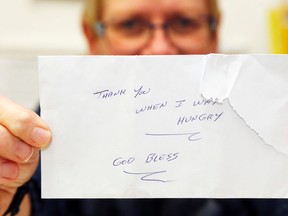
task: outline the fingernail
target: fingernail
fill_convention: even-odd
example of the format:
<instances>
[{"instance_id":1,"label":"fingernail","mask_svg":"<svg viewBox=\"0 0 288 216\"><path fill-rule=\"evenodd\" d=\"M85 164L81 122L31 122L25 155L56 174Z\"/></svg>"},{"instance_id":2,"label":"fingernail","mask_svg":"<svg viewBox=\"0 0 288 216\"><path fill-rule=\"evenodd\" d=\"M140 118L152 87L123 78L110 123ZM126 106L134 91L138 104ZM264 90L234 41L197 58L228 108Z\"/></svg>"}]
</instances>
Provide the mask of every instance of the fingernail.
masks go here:
<instances>
[{"instance_id":1,"label":"fingernail","mask_svg":"<svg viewBox=\"0 0 288 216\"><path fill-rule=\"evenodd\" d=\"M22 143L19 143L16 150L16 156L23 160L26 164L29 161L32 156L34 152L34 149L30 146L26 144Z\"/></svg>"},{"instance_id":2,"label":"fingernail","mask_svg":"<svg viewBox=\"0 0 288 216\"><path fill-rule=\"evenodd\" d=\"M44 129L40 128L34 128L32 132L32 136L31 137L34 142L40 146L44 146L50 143L51 139L52 136L50 132Z\"/></svg>"},{"instance_id":3,"label":"fingernail","mask_svg":"<svg viewBox=\"0 0 288 216\"><path fill-rule=\"evenodd\" d=\"M7 162L8 163L4 163L1 165L0 174L2 178L11 179L16 179L18 174L17 171L17 165L15 163Z\"/></svg>"}]
</instances>

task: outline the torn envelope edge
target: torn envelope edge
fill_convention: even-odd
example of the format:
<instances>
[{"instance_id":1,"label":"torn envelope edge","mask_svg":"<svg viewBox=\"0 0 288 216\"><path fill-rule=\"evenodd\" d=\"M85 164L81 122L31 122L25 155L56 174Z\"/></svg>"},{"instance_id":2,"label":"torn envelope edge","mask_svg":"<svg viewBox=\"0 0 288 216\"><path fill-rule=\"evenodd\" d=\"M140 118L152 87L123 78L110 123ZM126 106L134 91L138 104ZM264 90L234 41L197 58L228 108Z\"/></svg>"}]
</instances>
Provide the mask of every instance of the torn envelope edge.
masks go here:
<instances>
[{"instance_id":1,"label":"torn envelope edge","mask_svg":"<svg viewBox=\"0 0 288 216\"><path fill-rule=\"evenodd\" d=\"M266 144L270 145L280 152L288 155L288 77L287 73L288 63L288 55L233 55L211 54L206 56L206 60L200 92L203 97L207 99L212 99L220 103L227 99L232 108L251 130L253 130Z\"/></svg>"}]
</instances>

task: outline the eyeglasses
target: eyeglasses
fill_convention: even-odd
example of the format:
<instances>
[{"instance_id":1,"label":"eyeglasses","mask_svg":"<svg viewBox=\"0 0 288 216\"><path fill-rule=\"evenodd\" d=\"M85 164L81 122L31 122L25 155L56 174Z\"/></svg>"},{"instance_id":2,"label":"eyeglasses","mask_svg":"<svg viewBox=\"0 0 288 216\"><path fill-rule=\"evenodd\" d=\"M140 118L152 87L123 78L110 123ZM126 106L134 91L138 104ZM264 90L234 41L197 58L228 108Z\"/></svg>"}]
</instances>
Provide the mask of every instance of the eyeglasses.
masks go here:
<instances>
[{"instance_id":1,"label":"eyeglasses","mask_svg":"<svg viewBox=\"0 0 288 216\"><path fill-rule=\"evenodd\" d=\"M124 50L131 49L135 50L140 49L148 43L152 36L153 31L160 28L164 31L166 35L170 40L172 44L181 49L188 51L194 48L199 42L203 38L203 34L208 34L216 31L217 25L217 21L213 16L209 16L187 17L177 16L170 19L164 23L160 24L154 24L142 18L134 18L122 20L115 20L108 22L97 22L95 25L95 30L97 34L100 38L106 39L111 45L119 50Z\"/></svg>"}]
</instances>

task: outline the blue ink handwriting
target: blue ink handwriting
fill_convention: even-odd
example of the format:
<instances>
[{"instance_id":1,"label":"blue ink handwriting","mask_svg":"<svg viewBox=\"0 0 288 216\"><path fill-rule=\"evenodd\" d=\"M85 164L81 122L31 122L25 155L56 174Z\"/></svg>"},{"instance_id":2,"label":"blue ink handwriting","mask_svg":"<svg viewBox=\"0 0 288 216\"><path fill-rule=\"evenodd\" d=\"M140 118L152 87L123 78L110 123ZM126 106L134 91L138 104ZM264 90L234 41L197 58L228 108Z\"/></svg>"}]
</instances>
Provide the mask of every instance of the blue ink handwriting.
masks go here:
<instances>
[{"instance_id":1,"label":"blue ink handwriting","mask_svg":"<svg viewBox=\"0 0 288 216\"><path fill-rule=\"evenodd\" d=\"M197 141L202 139L201 137L197 137L197 135L200 135L200 132L193 132L191 133L179 133L165 134L147 133L144 135L151 136L161 136L159 137L164 136L188 136L188 140L191 141Z\"/></svg>"},{"instance_id":2,"label":"blue ink handwriting","mask_svg":"<svg viewBox=\"0 0 288 216\"><path fill-rule=\"evenodd\" d=\"M121 157L117 158L113 161L113 166L117 166L129 164L133 163L135 160L135 158L133 157L127 158L129 159L124 159Z\"/></svg>"},{"instance_id":3,"label":"blue ink handwriting","mask_svg":"<svg viewBox=\"0 0 288 216\"><path fill-rule=\"evenodd\" d=\"M161 109L166 107L168 103L167 101L159 103L143 106L143 107L136 110L136 114L142 113L148 111L153 111Z\"/></svg>"},{"instance_id":4,"label":"blue ink handwriting","mask_svg":"<svg viewBox=\"0 0 288 216\"><path fill-rule=\"evenodd\" d=\"M153 172L130 172L123 170L124 173L132 175L138 175L142 176L141 179L143 181L157 182L168 183L166 182L170 182L173 180L163 180L159 178L155 178L155 176L155 175L164 173L168 172L166 170ZM152 178L153 176L154 178Z\"/></svg>"},{"instance_id":5,"label":"blue ink handwriting","mask_svg":"<svg viewBox=\"0 0 288 216\"><path fill-rule=\"evenodd\" d=\"M220 113L208 114L201 114L193 115L186 117L188 116L179 117L178 122L177 120L177 125L181 125L185 123L192 123L196 121L201 121L199 122L206 121L211 121L215 122L223 115L224 111Z\"/></svg>"},{"instance_id":6,"label":"blue ink handwriting","mask_svg":"<svg viewBox=\"0 0 288 216\"><path fill-rule=\"evenodd\" d=\"M193 106L199 106L203 105L204 106L209 105L213 105L217 104L218 100L218 98L213 99L212 97L211 99L206 100L208 99L197 100L193 101Z\"/></svg>"},{"instance_id":7,"label":"blue ink handwriting","mask_svg":"<svg viewBox=\"0 0 288 216\"><path fill-rule=\"evenodd\" d=\"M126 89L119 90L115 91L114 92L109 90L110 89L105 89L107 90L104 90L93 93L93 95L98 95L98 99L104 99L112 97L119 96L126 94Z\"/></svg>"},{"instance_id":8,"label":"blue ink handwriting","mask_svg":"<svg viewBox=\"0 0 288 216\"><path fill-rule=\"evenodd\" d=\"M179 152L175 153L173 153L165 154L158 155L155 153L151 153L147 156L146 161L146 163L155 162L162 161L164 160L169 162L174 160L178 158L179 154Z\"/></svg>"},{"instance_id":9,"label":"blue ink handwriting","mask_svg":"<svg viewBox=\"0 0 288 216\"><path fill-rule=\"evenodd\" d=\"M176 102L176 106L174 107L178 108L184 105L182 104L187 100L179 100L177 101Z\"/></svg>"},{"instance_id":10,"label":"blue ink handwriting","mask_svg":"<svg viewBox=\"0 0 288 216\"><path fill-rule=\"evenodd\" d=\"M135 98L141 95L143 95L147 94L151 91L150 87L148 90L143 90L143 86L142 86L138 89L134 89L135 94L136 93L134 97Z\"/></svg>"}]
</instances>

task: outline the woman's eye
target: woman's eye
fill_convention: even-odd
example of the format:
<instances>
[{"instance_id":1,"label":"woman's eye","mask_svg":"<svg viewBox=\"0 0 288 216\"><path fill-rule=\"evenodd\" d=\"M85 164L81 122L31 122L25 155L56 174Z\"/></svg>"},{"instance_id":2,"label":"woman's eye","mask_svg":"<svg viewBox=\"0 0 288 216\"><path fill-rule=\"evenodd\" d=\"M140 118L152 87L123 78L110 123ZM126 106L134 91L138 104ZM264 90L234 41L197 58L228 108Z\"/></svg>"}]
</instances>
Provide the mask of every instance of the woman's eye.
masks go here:
<instances>
[{"instance_id":1,"label":"woman's eye","mask_svg":"<svg viewBox=\"0 0 288 216\"><path fill-rule=\"evenodd\" d=\"M177 32L181 32L192 31L197 30L200 25L201 25L199 21L196 20L191 18L180 17L180 18L173 19L171 22L171 26L172 30L176 31Z\"/></svg>"},{"instance_id":2,"label":"woman's eye","mask_svg":"<svg viewBox=\"0 0 288 216\"><path fill-rule=\"evenodd\" d=\"M130 32L134 31L136 32L141 30L146 27L145 26L144 22L140 20L126 20L128 21L124 21L120 23L120 28L121 28L125 31L132 31Z\"/></svg>"},{"instance_id":3,"label":"woman's eye","mask_svg":"<svg viewBox=\"0 0 288 216\"><path fill-rule=\"evenodd\" d=\"M131 20L127 20L119 22L116 26L116 30L123 35L130 36L136 36L142 34L144 31L145 33L146 26L144 21L135 19L129 19Z\"/></svg>"},{"instance_id":4,"label":"woman's eye","mask_svg":"<svg viewBox=\"0 0 288 216\"><path fill-rule=\"evenodd\" d=\"M194 23L193 20L185 18L179 18L177 21L178 25L185 27L190 26Z\"/></svg>"},{"instance_id":5,"label":"woman's eye","mask_svg":"<svg viewBox=\"0 0 288 216\"><path fill-rule=\"evenodd\" d=\"M126 29L130 29L137 28L140 24L141 23L137 20L129 20L121 22L121 27Z\"/></svg>"}]
</instances>

